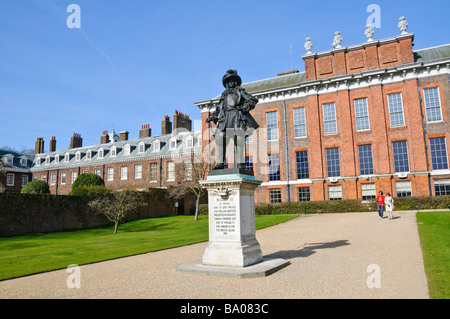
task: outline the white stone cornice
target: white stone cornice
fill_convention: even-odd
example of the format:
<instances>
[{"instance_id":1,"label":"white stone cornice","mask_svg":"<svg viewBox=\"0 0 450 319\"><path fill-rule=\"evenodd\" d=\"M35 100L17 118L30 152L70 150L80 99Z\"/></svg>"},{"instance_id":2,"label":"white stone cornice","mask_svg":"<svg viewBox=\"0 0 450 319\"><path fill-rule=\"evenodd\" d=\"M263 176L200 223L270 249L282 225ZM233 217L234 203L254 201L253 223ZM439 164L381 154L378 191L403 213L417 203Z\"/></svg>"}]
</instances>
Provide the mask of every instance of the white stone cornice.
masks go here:
<instances>
[{"instance_id":1,"label":"white stone cornice","mask_svg":"<svg viewBox=\"0 0 450 319\"><path fill-rule=\"evenodd\" d=\"M450 73L450 57L438 60L426 62L417 62L386 68L370 70L355 73L340 75L318 80L316 79L285 87L272 89L263 91L251 92L252 95L259 99L258 104L261 104L304 97L312 95L336 92L340 90L349 90L384 84L396 83L408 80L446 74ZM208 100L196 103L203 113L214 110L219 100Z\"/></svg>"}]
</instances>

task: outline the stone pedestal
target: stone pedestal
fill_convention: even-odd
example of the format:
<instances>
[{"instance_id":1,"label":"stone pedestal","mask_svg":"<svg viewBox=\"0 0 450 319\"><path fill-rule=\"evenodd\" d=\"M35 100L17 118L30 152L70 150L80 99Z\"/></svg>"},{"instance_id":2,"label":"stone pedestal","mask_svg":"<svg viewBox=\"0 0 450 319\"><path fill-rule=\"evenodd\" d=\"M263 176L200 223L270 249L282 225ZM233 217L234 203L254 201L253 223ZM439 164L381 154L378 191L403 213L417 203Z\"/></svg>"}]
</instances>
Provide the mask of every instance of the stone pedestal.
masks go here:
<instances>
[{"instance_id":1,"label":"stone pedestal","mask_svg":"<svg viewBox=\"0 0 450 319\"><path fill-rule=\"evenodd\" d=\"M211 171L207 179L201 183L208 191L209 223L209 240L202 259L204 265L224 266L235 267L245 267L258 263L262 261L262 253L258 242L255 236L255 209L254 190L263 182L255 180L252 172L236 169Z\"/></svg>"},{"instance_id":2,"label":"stone pedestal","mask_svg":"<svg viewBox=\"0 0 450 319\"><path fill-rule=\"evenodd\" d=\"M252 171L237 169L211 170L206 180L201 182L208 192L209 226L209 239L201 261L197 261L177 266L179 271L232 276L245 277L266 276L289 264L289 262L281 259L264 259L258 242L255 235L255 201L254 194L255 190L262 182L255 179Z\"/></svg>"}]
</instances>

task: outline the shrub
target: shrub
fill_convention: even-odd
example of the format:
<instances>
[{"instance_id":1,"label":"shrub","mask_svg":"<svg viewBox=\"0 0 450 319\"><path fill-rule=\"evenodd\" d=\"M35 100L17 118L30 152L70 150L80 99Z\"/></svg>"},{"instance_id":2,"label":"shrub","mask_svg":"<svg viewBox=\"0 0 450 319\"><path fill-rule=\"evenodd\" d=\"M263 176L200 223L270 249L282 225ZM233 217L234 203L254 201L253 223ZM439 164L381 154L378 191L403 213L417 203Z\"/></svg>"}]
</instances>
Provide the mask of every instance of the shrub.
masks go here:
<instances>
[{"instance_id":1,"label":"shrub","mask_svg":"<svg viewBox=\"0 0 450 319\"><path fill-rule=\"evenodd\" d=\"M72 185L72 192L76 189L80 187L87 186L105 186L104 182L102 178L96 174L90 173L85 173L78 176L78 177L74 182Z\"/></svg>"},{"instance_id":2,"label":"shrub","mask_svg":"<svg viewBox=\"0 0 450 319\"><path fill-rule=\"evenodd\" d=\"M41 180L35 180L29 182L22 187L21 192L23 194L49 194L50 192L49 185L45 182Z\"/></svg>"},{"instance_id":3,"label":"shrub","mask_svg":"<svg viewBox=\"0 0 450 319\"><path fill-rule=\"evenodd\" d=\"M109 193L111 190L104 186L101 186L95 185L93 186L82 186L72 190L71 195L76 196L89 196L91 197Z\"/></svg>"}]
</instances>

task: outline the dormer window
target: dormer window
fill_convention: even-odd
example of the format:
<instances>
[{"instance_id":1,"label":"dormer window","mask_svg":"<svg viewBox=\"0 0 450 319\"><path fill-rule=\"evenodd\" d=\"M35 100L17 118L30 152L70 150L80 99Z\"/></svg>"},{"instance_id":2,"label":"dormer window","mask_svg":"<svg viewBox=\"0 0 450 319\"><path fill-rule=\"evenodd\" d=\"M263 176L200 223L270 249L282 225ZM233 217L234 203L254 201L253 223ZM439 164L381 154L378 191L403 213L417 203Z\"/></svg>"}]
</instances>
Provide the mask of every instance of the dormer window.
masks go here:
<instances>
[{"instance_id":1,"label":"dormer window","mask_svg":"<svg viewBox=\"0 0 450 319\"><path fill-rule=\"evenodd\" d=\"M160 143L159 141L155 141L153 147L154 151L160 151Z\"/></svg>"},{"instance_id":2,"label":"dormer window","mask_svg":"<svg viewBox=\"0 0 450 319\"><path fill-rule=\"evenodd\" d=\"M60 157L57 153L55 156L55 163L59 163Z\"/></svg>"},{"instance_id":3,"label":"dormer window","mask_svg":"<svg viewBox=\"0 0 450 319\"><path fill-rule=\"evenodd\" d=\"M170 145L170 149L172 150L176 149L177 145L177 141L174 139L172 140L170 140L169 145Z\"/></svg>"},{"instance_id":4,"label":"dormer window","mask_svg":"<svg viewBox=\"0 0 450 319\"><path fill-rule=\"evenodd\" d=\"M90 150L88 150L86 154L86 159L89 160L92 158L92 151Z\"/></svg>"},{"instance_id":5,"label":"dormer window","mask_svg":"<svg viewBox=\"0 0 450 319\"><path fill-rule=\"evenodd\" d=\"M81 153L80 152L76 152L75 157L76 161L79 161L81 158Z\"/></svg>"},{"instance_id":6,"label":"dormer window","mask_svg":"<svg viewBox=\"0 0 450 319\"><path fill-rule=\"evenodd\" d=\"M27 159L25 158L21 158L20 160L20 164L23 166L27 166Z\"/></svg>"},{"instance_id":7,"label":"dormer window","mask_svg":"<svg viewBox=\"0 0 450 319\"><path fill-rule=\"evenodd\" d=\"M104 150L103 149L99 149L98 152L98 157L99 159L104 157Z\"/></svg>"},{"instance_id":8,"label":"dormer window","mask_svg":"<svg viewBox=\"0 0 450 319\"><path fill-rule=\"evenodd\" d=\"M36 160L36 166L40 166L41 162L41 158L39 157L37 157Z\"/></svg>"},{"instance_id":9,"label":"dormer window","mask_svg":"<svg viewBox=\"0 0 450 319\"><path fill-rule=\"evenodd\" d=\"M45 160L45 164L50 164L50 156L47 156Z\"/></svg>"},{"instance_id":10,"label":"dormer window","mask_svg":"<svg viewBox=\"0 0 450 319\"><path fill-rule=\"evenodd\" d=\"M124 155L130 155L130 145L128 144L124 146Z\"/></svg>"},{"instance_id":11,"label":"dormer window","mask_svg":"<svg viewBox=\"0 0 450 319\"><path fill-rule=\"evenodd\" d=\"M70 159L69 154L70 153L66 153L65 156L65 162L69 162Z\"/></svg>"},{"instance_id":12,"label":"dormer window","mask_svg":"<svg viewBox=\"0 0 450 319\"><path fill-rule=\"evenodd\" d=\"M144 153L145 151L145 145L144 143L140 143L139 145L138 143L138 153Z\"/></svg>"},{"instance_id":13,"label":"dormer window","mask_svg":"<svg viewBox=\"0 0 450 319\"><path fill-rule=\"evenodd\" d=\"M187 137L186 140L186 148L192 148L193 146L193 137Z\"/></svg>"},{"instance_id":14,"label":"dormer window","mask_svg":"<svg viewBox=\"0 0 450 319\"><path fill-rule=\"evenodd\" d=\"M9 164L13 164L13 156L7 156L6 158L5 156L6 163Z\"/></svg>"},{"instance_id":15,"label":"dormer window","mask_svg":"<svg viewBox=\"0 0 450 319\"><path fill-rule=\"evenodd\" d=\"M111 148L111 157L115 157L117 153L117 151L116 147L112 147L114 148Z\"/></svg>"}]
</instances>

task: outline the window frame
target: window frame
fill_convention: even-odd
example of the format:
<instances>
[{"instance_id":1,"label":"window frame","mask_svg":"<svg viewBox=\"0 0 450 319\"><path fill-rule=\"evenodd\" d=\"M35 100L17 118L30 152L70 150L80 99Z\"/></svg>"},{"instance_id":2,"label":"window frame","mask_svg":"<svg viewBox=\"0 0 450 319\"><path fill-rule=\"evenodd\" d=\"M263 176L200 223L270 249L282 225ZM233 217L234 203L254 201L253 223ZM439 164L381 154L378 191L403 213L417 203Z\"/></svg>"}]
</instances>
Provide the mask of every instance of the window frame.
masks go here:
<instances>
[{"instance_id":1,"label":"window frame","mask_svg":"<svg viewBox=\"0 0 450 319\"><path fill-rule=\"evenodd\" d=\"M61 172L60 177L61 181L60 179L60 184L63 185L65 185L67 181L67 176L66 172Z\"/></svg>"},{"instance_id":2,"label":"window frame","mask_svg":"<svg viewBox=\"0 0 450 319\"><path fill-rule=\"evenodd\" d=\"M167 161L166 164L166 180L167 182L171 182L175 181L175 162L173 161Z\"/></svg>"},{"instance_id":3,"label":"window frame","mask_svg":"<svg viewBox=\"0 0 450 319\"><path fill-rule=\"evenodd\" d=\"M392 128L399 127L403 127L407 124L405 124L405 120L403 102L403 96L402 92L395 92L387 94L387 99L388 107L389 119L390 127ZM401 119L402 123L400 124L393 124L393 118L399 118L398 116L394 116L392 115L400 114L401 112ZM399 96L401 111L395 110L392 109L399 106L396 104L399 102L393 100L394 96Z\"/></svg>"},{"instance_id":4,"label":"window frame","mask_svg":"<svg viewBox=\"0 0 450 319\"><path fill-rule=\"evenodd\" d=\"M307 137L306 116L306 111L304 106L300 106L302 107L296 107L292 109L293 126L293 130L294 138L302 138ZM298 131L301 134L297 135ZM299 128L300 132L296 129ZM297 114L300 112L302 114Z\"/></svg>"},{"instance_id":5,"label":"window frame","mask_svg":"<svg viewBox=\"0 0 450 319\"><path fill-rule=\"evenodd\" d=\"M6 173L7 177L6 186L14 186L15 182L15 174L13 173Z\"/></svg>"},{"instance_id":6,"label":"window frame","mask_svg":"<svg viewBox=\"0 0 450 319\"><path fill-rule=\"evenodd\" d=\"M446 138L442 136L442 137L429 138L430 154L430 156L432 164L432 170L447 170L449 169L448 158L447 147ZM444 145L442 146L444 147L438 150L433 150L433 146L432 141L436 141L437 140L443 140L443 142L440 146ZM441 158L442 163L435 163L437 153L441 153L446 156L445 157L445 161L444 162ZM437 167L440 166L438 165L443 165L443 167L441 168ZM434 167L437 166L436 168Z\"/></svg>"},{"instance_id":7,"label":"window frame","mask_svg":"<svg viewBox=\"0 0 450 319\"><path fill-rule=\"evenodd\" d=\"M367 131L371 129L370 122L368 103L368 99L365 97L363 98L358 98L353 100L355 116L355 127L356 131ZM364 119L364 126L359 128L358 127L359 123L358 125L360 119ZM366 101L363 104L362 101Z\"/></svg>"},{"instance_id":8,"label":"window frame","mask_svg":"<svg viewBox=\"0 0 450 319\"><path fill-rule=\"evenodd\" d=\"M333 177L339 177L341 176L340 167L340 156L339 147L334 147L332 148L326 148L326 158L327 176L328 178ZM336 154L329 154L329 152L334 151L335 151L337 150ZM335 158L331 158L329 157L334 156L337 154L337 159ZM336 163L335 162L337 161L337 165L335 165ZM337 169L334 168L338 167L337 168Z\"/></svg>"},{"instance_id":9,"label":"window frame","mask_svg":"<svg viewBox=\"0 0 450 319\"><path fill-rule=\"evenodd\" d=\"M123 180L127 180L128 178L128 166L120 166L120 179Z\"/></svg>"},{"instance_id":10,"label":"window frame","mask_svg":"<svg viewBox=\"0 0 450 319\"><path fill-rule=\"evenodd\" d=\"M324 135L333 135L338 133L337 125L337 121L336 106L335 102L331 102L327 103L323 103L322 106L323 126L324 131ZM330 118L327 118L326 115L331 109L333 111ZM329 123L333 123L332 130L327 129ZM330 109L327 108L330 107Z\"/></svg>"},{"instance_id":11,"label":"window frame","mask_svg":"<svg viewBox=\"0 0 450 319\"><path fill-rule=\"evenodd\" d=\"M281 168L280 157L278 152L276 152L268 154L268 176L269 182L272 181L281 181ZM272 161L275 160L276 157L277 159L274 164L274 165L278 165L278 169L275 171L273 170Z\"/></svg>"},{"instance_id":12,"label":"window frame","mask_svg":"<svg viewBox=\"0 0 450 319\"><path fill-rule=\"evenodd\" d=\"M134 177L136 179L142 179L142 164L135 164L134 168L135 172Z\"/></svg>"},{"instance_id":13,"label":"window frame","mask_svg":"<svg viewBox=\"0 0 450 319\"><path fill-rule=\"evenodd\" d=\"M149 182L157 182L158 174L158 163L156 162L150 162L149 165ZM154 170L151 169L154 167Z\"/></svg>"},{"instance_id":14,"label":"window frame","mask_svg":"<svg viewBox=\"0 0 450 319\"><path fill-rule=\"evenodd\" d=\"M408 144L406 140L401 140L403 141L393 141L392 144L392 153L394 165L394 172L397 173L408 173L410 170L409 155ZM399 159L399 157L404 155L406 154L406 156L408 168L407 170L397 170L397 167L400 168L404 166L406 165L404 165L396 164L396 157L398 162L400 160L405 160L403 159ZM396 154L396 149L394 148L394 144L397 145L399 145L399 143L404 143L406 147L406 153L405 153Z\"/></svg>"},{"instance_id":15,"label":"window frame","mask_svg":"<svg viewBox=\"0 0 450 319\"><path fill-rule=\"evenodd\" d=\"M274 111L269 111L265 112L266 129L267 133L267 140L268 142L273 141L278 141L279 139L278 124L278 113L275 109ZM272 116L273 115L276 117L273 119L268 116Z\"/></svg>"},{"instance_id":16,"label":"window frame","mask_svg":"<svg viewBox=\"0 0 450 319\"><path fill-rule=\"evenodd\" d=\"M282 197L281 188L270 188L268 189L269 193L269 203L273 204L282 202ZM279 199L279 201L276 201L273 199ZM277 194L274 194L274 192L277 192ZM275 197L276 195L276 198Z\"/></svg>"},{"instance_id":17,"label":"window frame","mask_svg":"<svg viewBox=\"0 0 450 319\"><path fill-rule=\"evenodd\" d=\"M342 185L338 184L340 185L328 185L328 196L329 200L342 200L343 198L342 189ZM339 194L340 192L340 197L331 196L331 194Z\"/></svg>"},{"instance_id":18,"label":"window frame","mask_svg":"<svg viewBox=\"0 0 450 319\"><path fill-rule=\"evenodd\" d=\"M296 174L298 180L303 179L309 179L309 155L307 150L302 150L304 151L295 151ZM306 159L306 161L298 161L304 159L302 160Z\"/></svg>"},{"instance_id":19,"label":"window frame","mask_svg":"<svg viewBox=\"0 0 450 319\"><path fill-rule=\"evenodd\" d=\"M427 123L429 123L442 122L443 120L442 103L440 95L440 90L439 86L432 86L434 87L423 88L423 93L425 109L425 115ZM429 92L434 89L438 90L437 91L437 99L439 103L439 106L427 106L427 96L425 92ZM439 108L439 119L430 121L429 118L429 114L428 110L435 109L436 109Z\"/></svg>"},{"instance_id":20,"label":"window frame","mask_svg":"<svg viewBox=\"0 0 450 319\"><path fill-rule=\"evenodd\" d=\"M360 175L373 175L374 173L373 158L373 153L372 144L365 144L361 145L358 145L358 153L359 165ZM368 152L364 150L361 149L364 147L370 147L370 157L368 156L361 156ZM367 159L368 161L367 163L363 163L362 158L363 160ZM362 166L367 166L365 167Z\"/></svg>"},{"instance_id":21,"label":"window frame","mask_svg":"<svg viewBox=\"0 0 450 319\"><path fill-rule=\"evenodd\" d=\"M114 167L107 167L107 181L114 181Z\"/></svg>"},{"instance_id":22,"label":"window frame","mask_svg":"<svg viewBox=\"0 0 450 319\"><path fill-rule=\"evenodd\" d=\"M302 187L297 187L297 200L300 201L311 201L311 188L308 186L300 186ZM305 194L306 196L307 197L303 197ZM304 191L308 190L307 191L307 192ZM302 196L300 195L304 195Z\"/></svg>"},{"instance_id":23,"label":"window frame","mask_svg":"<svg viewBox=\"0 0 450 319\"><path fill-rule=\"evenodd\" d=\"M412 193L412 184L410 180L406 180L408 181L396 181L395 184L395 188L397 197L408 197L413 196ZM407 189L406 191L400 188L401 190L399 191L399 185L409 185L409 187L403 189ZM407 194L405 195L399 192L407 192L411 193L409 195Z\"/></svg>"}]
</instances>

